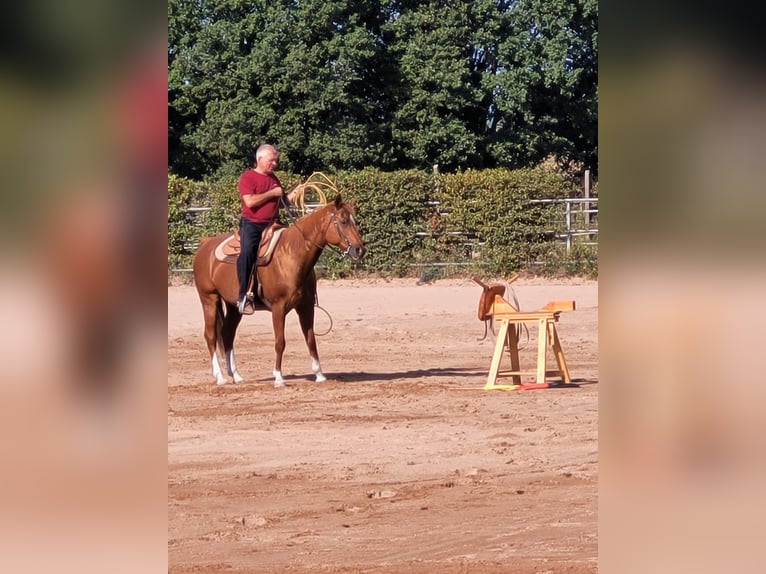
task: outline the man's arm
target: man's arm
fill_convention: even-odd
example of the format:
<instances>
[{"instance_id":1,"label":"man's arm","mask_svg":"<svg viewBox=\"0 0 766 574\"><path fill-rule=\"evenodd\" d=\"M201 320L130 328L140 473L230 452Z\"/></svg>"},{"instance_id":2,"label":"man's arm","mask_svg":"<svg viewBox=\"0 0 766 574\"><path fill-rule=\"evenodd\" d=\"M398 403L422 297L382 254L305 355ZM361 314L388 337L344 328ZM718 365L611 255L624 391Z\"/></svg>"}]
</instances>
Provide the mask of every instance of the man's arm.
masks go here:
<instances>
[{"instance_id":1,"label":"man's arm","mask_svg":"<svg viewBox=\"0 0 766 574\"><path fill-rule=\"evenodd\" d=\"M244 203L251 209L260 205L272 198L278 198L283 196L284 192L283 188L280 185L264 193L258 194L246 194L242 196ZM293 205L297 194L305 189L305 184L298 184L288 194L284 195L288 202Z\"/></svg>"},{"instance_id":2,"label":"man's arm","mask_svg":"<svg viewBox=\"0 0 766 574\"><path fill-rule=\"evenodd\" d=\"M255 194L243 194L242 197L244 203L251 209L267 202L268 200L281 197L283 194L283 189L281 186L277 186L263 193Z\"/></svg>"}]
</instances>

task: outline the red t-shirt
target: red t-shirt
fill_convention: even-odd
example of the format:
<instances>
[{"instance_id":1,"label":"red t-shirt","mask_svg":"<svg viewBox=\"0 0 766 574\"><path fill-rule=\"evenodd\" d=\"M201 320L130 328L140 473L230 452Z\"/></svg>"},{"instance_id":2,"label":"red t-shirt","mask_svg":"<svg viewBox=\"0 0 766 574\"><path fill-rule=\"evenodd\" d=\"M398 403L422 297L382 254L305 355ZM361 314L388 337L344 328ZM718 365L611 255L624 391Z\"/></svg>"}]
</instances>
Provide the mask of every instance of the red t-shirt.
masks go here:
<instances>
[{"instance_id":1,"label":"red t-shirt","mask_svg":"<svg viewBox=\"0 0 766 574\"><path fill-rule=\"evenodd\" d=\"M271 223L277 219L279 210L279 198L273 198L253 208L248 207L241 198L245 195L264 193L276 187L282 187L281 183L277 177L273 174L266 175L258 173L253 168L243 173L239 181L238 188L241 199L242 213L243 217L248 220L260 223L266 222Z\"/></svg>"}]
</instances>

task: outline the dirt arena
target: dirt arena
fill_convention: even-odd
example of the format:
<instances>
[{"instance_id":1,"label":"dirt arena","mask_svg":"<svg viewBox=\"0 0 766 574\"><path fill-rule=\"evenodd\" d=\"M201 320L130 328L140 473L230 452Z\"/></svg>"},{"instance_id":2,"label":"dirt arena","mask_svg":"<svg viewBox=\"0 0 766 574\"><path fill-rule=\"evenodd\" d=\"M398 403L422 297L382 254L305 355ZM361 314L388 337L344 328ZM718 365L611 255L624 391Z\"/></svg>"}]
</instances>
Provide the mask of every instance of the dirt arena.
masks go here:
<instances>
[{"instance_id":1,"label":"dirt arena","mask_svg":"<svg viewBox=\"0 0 766 574\"><path fill-rule=\"evenodd\" d=\"M273 344L270 314L260 312L243 319L235 344L239 369L247 383L215 386L202 333L201 309L194 287L169 287L168 371L169 572L454 574L461 573L592 573L597 571L597 525L598 283L593 281L525 279L512 284L523 310L535 310L551 300L576 300L577 311L563 313L557 327L574 385L568 388L519 391L483 390L494 346L493 335L480 342L485 326L475 317L481 289L469 280L444 280L418 286L416 280L319 282L319 303L332 317L332 331L317 340L327 383L315 384L295 313L288 315L287 344L283 368L288 388L272 388ZM521 367L535 369L536 332L522 336ZM331 323L319 310L315 328L322 333Z\"/></svg>"}]
</instances>

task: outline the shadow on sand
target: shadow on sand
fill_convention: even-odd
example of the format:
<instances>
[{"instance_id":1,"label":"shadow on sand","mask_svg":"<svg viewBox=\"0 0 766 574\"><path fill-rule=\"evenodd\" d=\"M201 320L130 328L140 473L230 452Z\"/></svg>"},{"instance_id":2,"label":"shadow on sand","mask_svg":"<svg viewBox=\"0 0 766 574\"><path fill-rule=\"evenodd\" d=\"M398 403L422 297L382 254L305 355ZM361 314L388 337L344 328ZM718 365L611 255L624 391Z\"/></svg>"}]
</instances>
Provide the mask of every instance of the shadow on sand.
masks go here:
<instances>
[{"instance_id":1,"label":"shadow on sand","mask_svg":"<svg viewBox=\"0 0 766 574\"><path fill-rule=\"evenodd\" d=\"M433 368L429 369L419 369L389 372L378 372L366 371L335 373L329 372L324 373L330 382L347 383L382 382L388 381L420 379L449 379L475 377L483 382L487 376L487 371L483 369L467 368ZM586 385L597 384L598 380L578 378L567 384L560 381L549 381L549 388L571 388ZM313 375L292 374L283 376L286 381L313 381ZM271 379L262 378L265 382Z\"/></svg>"}]
</instances>

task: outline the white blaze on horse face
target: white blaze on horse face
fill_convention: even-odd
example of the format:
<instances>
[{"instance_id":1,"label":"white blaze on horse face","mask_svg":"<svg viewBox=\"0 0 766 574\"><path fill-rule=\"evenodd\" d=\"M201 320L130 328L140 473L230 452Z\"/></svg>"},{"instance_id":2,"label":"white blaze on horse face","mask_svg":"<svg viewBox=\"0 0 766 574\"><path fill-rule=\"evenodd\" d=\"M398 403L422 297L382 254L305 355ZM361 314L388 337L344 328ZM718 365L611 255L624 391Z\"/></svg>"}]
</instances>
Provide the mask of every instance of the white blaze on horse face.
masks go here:
<instances>
[{"instance_id":1,"label":"white blaze on horse face","mask_svg":"<svg viewBox=\"0 0 766 574\"><path fill-rule=\"evenodd\" d=\"M232 376L235 383L240 383L244 382L244 378L238 373L235 361L234 350L232 349L226 353L227 367L229 375Z\"/></svg>"},{"instance_id":2,"label":"white blaze on horse face","mask_svg":"<svg viewBox=\"0 0 766 574\"><path fill-rule=\"evenodd\" d=\"M218 385L225 384L227 380L222 370L216 353L214 353L211 359L212 367L212 371Z\"/></svg>"},{"instance_id":3,"label":"white blaze on horse face","mask_svg":"<svg viewBox=\"0 0 766 574\"><path fill-rule=\"evenodd\" d=\"M322 372L321 365L318 359L312 357L311 360L312 368L312 372L314 372L316 376L315 381L319 383L324 382L328 379L324 376Z\"/></svg>"}]
</instances>

